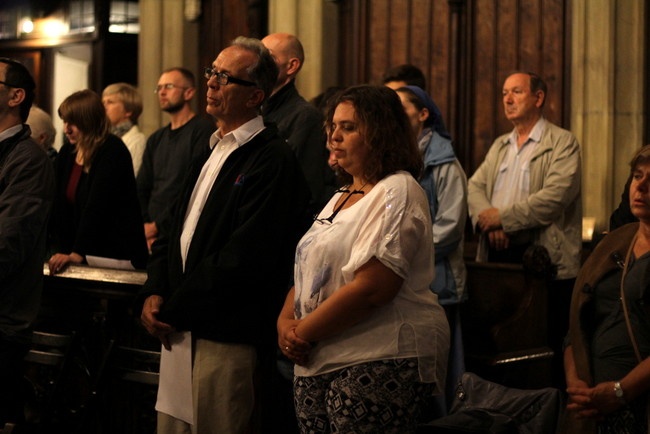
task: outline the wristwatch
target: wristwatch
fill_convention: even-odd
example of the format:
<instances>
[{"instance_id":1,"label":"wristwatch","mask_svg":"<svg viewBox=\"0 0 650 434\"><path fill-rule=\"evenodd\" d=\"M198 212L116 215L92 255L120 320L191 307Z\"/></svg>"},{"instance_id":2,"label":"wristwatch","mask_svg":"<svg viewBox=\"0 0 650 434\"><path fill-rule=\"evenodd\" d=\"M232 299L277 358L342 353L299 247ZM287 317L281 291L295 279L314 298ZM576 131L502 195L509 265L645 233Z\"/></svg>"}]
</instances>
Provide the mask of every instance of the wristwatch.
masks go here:
<instances>
[{"instance_id":1,"label":"wristwatch","mask_svg":"<svg viewBox=\"0 0 650 434\"><path fill-rule=\"evenodd\" d=\"M624 393L622 388L621 385L620 381L616 381L615 383L614 381L614 392L616 397L623 403L625 403Z\"/></svg>"}]
</instances>

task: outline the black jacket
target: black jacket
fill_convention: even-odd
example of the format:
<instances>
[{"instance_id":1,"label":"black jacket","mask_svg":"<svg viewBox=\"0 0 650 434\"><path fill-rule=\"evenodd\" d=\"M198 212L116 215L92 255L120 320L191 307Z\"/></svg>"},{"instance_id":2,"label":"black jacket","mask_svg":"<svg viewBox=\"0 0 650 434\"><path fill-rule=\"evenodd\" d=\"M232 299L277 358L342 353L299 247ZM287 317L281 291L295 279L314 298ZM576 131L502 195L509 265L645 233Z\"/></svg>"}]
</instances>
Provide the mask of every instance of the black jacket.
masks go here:
<instances>
[{"instance_id":1,"label":"black jacket","mask_svg":"<svg viewBox=\"0 0 650 434\"><path fill-rule=\"evenodd\" d=\"M0 143L0 340L5 340L26 343L30 337L29 329L39 309L42 286L48 218L54 195L52 165L44 150L31 139L29 127L24 125L20 132Z\"/></svg>"},{"instance_id":2,"label":"black jacket","mask_svg":"<svg viewBox=\"0 0 650 434\"><path fill-rule=\"evenodd\" d=\"M169 231L173 207L182 192L183 185L192 161L208 150L210 137L216 129L215 122L197 114L181 127L172 130L170 124L156 131L148 138L141 166L136 179L138 191L138 196L142 210L143 220L147 222L155 222L160 236Z\"/></svg>"},{"instance_id":3,"label":"black jacket","mask_svg":"<svg viewBox=\"0 0 650 434\"><path fill-rule=\"evenodd\" d=\"M293 80L283 87L264 104L262 113L265 121L276 124L281 137L285 139L295 154L302 169L310 189L312 197L310 208L311 214L317 214L329 200L336 189L336 182L334 173L327 163L328 155L326 148L326 137L323 124L324 116L316 107L305 100L298 92Z\"/></svg>"},{"instance_id":4,"label":"black jacket","mask_svg":"<svg viewBox=\"0 0 650 434\"><path fill-rule=\"evenodd\" d=\"M130 154L123 142L114 135L109 135L106 140L97 150L88 173L82 173L76 192L75 203L69 203L66 198L66 190L75 158L74 147L66 143L59 152L56 167L56 196L51 224L52 251L67 254L75 252L83 256L89 255L130 260L136 268L145 268L148 254Z\"/></svg>"},{"instance_id":5,"label":"black jacket","mask_svg":"<svg viewBox=\"0 0 650 434\"><path fill-rule=\"evenodd\" d=\"M169 239L163 236L154 245L148 269L148 279L139 297L140 305L148 295L159 294L165 299L158 319L172 325L179 331L191 330L194 337L217 341L258 345L273 345L275 340L275 321L289 287L292 269L295 245L305 229L304 216L309 197L309 192L295 157L290 149L278 135L274 127L267 127L250 141L237 149L226 159L210 192L196 227L183 271L179 241L190 196L208 153L193 166L185 186L181 205L177 208Z\"/></svg>"}]
</instances>

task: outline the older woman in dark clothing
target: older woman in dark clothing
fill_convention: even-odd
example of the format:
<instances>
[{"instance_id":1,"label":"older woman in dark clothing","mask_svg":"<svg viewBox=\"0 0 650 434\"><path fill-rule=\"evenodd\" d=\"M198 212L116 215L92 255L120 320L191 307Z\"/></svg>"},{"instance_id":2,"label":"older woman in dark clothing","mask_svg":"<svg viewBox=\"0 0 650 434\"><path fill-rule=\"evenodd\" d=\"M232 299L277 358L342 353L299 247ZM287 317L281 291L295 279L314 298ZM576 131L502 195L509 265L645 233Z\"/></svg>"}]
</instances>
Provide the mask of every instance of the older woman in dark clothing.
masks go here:
<instances>
[{"instance_id":1,"label":"older woman in dark clothing","mask_svg":"<svg viewBox=\"0 0 650 434\"><path fill-rule=\"evenodd\" d=\"M94 91L84 90L72 94L63 101L58 111L64 123L64 131L68 142L60 150L56 166L57 189L51 224L51 247L55 252L49 260L50 272L59 273L70 263L83 263L88 255L131 261L136 268L143 268L148 257L131 158L128 149L119 138L109 133L109 123L100 97Z\"/></svg>"},{"instance_id":2,"label":"older woman in dark clothing","mask_svg":"<svg viewBox=\"0 0 650 434\"><path fill-rule=\"evenodd\" d=\"M631 163L630 209L640 223L630 223L612 232L599 243L584 265L577 279L572 300L568 345L565 351L565 368L569 399L566 433L648 433L647 399L650 388L650 297L650 201L650 146L646 146L637 152Z\"/></svg>"}]
</instances>

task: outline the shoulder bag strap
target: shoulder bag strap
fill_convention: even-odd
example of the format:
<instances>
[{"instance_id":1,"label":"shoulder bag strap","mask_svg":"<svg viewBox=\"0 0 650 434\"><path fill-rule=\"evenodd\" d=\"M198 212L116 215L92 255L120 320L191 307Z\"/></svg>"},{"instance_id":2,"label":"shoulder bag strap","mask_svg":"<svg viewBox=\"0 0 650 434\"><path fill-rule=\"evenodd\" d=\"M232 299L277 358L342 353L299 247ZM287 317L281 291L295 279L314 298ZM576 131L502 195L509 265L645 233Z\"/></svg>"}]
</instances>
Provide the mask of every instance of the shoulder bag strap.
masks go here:
<instances>
[{"instance_id":1,"label":"shoulder bag strap","mask_svg":"<svg viewBox=\"0 0 650 434\"><path fill-rule=\"evenodd\" d=\"M631 243L625 258L625 263L621 279L620 288L620 296L627 328L629 336L630 337L635 354L639 363L641 363L642 360L638 346L631 324L627 307L626 297L624 291L624 283L626 275L628 270L630 257L631 257L636 240L636 234Z\"/></svg>"},{"instance_id":2,"label":"shoulder bag strap","mask_svg":"<svg viewBox=\"0 0 650 434\"><path fill-rule=\"evenodd\" d=\"M624 280L627 273L629 262L637 236L635 235L626 255L625 264L621 280L620 291L621 289L621 299L624 315L629 336L639 364L642 360L635 336L630 321L624 290ZM649 433L650 431L650 398L646 403L647 420L646 425Z\"/></svg>"}]
</instances>

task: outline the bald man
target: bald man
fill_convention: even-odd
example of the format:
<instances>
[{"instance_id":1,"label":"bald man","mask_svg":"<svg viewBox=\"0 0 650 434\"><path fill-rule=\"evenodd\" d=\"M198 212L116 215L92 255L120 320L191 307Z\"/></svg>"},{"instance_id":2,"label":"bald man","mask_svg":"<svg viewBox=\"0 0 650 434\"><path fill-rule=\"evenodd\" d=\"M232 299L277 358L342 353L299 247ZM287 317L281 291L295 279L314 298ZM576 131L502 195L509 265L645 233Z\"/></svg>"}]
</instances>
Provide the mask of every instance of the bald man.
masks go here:
<instances>
[{"instance_id":1,"label":"bald man","mask_svg":"<svg viewBox=\"0 0 650 434\"><path fill-rule=\"evenodd\" d=\"M262 39L262 43L268 48L274 58L279 70L279 74L270 99L263 105L262 112L265 121L275 123L282 138L286 140L296 155L310 188L311 194L310 212L315 215L329 200L335 189L334 175L327 163L326 137L323 128L323 116L321 112L302 97L295 86L295 79L302 67L305 57L301 42L293 35L286 33L273 33Z\"/></svg>"}]
</instances>

